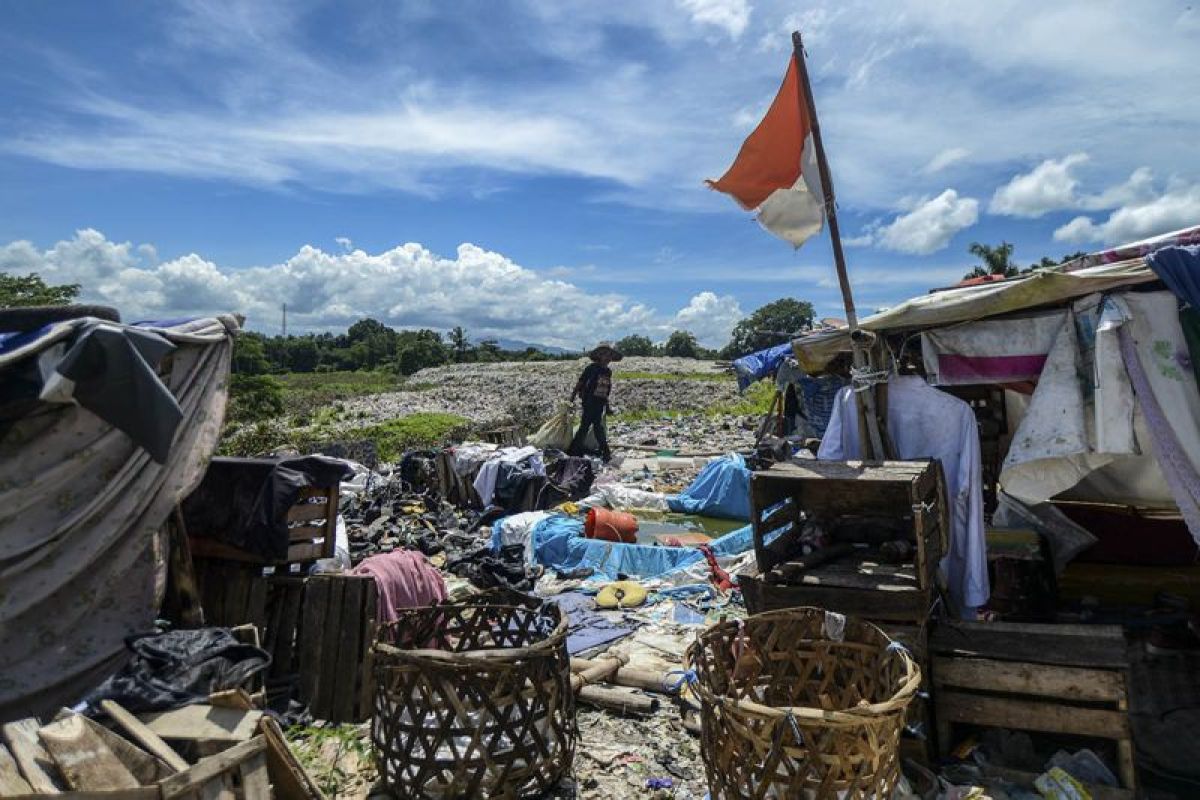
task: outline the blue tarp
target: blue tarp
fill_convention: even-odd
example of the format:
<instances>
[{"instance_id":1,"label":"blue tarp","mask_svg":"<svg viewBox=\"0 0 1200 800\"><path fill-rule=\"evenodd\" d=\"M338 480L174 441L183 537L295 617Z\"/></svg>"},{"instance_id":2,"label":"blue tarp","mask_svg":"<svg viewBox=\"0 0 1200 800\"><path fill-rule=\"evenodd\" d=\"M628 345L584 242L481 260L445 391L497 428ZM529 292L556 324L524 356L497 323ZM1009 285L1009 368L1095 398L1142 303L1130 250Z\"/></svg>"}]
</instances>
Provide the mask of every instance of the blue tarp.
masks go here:
<instances>
[{"instance_id":1,"label":"blue tarp","mask_svg":"<svg viewBox=\"0 0 1200 800\"><path fill-rule=\"evenodd\" d=\"M668 503L671 510L675 512L738 520L749 520L751 515L749 486L750 472L742 455L731 454L709 462L692 483L679 495L668 497Z\"/></svg>"},{"instance_id":2,"label":"blue tarp","mask_svg":"<svg viewBox=\"0 0 1200 800\"><path fill-rule=\"evenodd\" d=\"M740 391L744 391L749 385L762 379L774 375L783 359L792 353L791 343L783 343L736 359L732 363L737 379Z\"/></svg>"},{"instance_id":3,"label":"blue tarp","mask_svg":"<svg viewBox=\"0 0 1200 800\"><path fill-rule=\"evenodd\" d=\"M1147 261L1154 272L1173 293L1196 309L1200 309L1200 246L1173 246L1160 249L1146 256Z\"/></svg>"},{"instance_id":4,"label":"blue tarp","mask_svg":"<svg viewBox=\"0 0 1200 800\"><path fill-rule=\"evenodd\" d=\"M539 523L533 530L535 557L537 562L557 571L566 572L589 566L594 572L615 580L619 574L647 579L682 569L705 559L699 549L692 547L671 547L616 543L583 537L583 520L563 515L555 515ZM749 550L753 543L751 526L747 525L713 541L710 546L717 557L735 555Z\"/></svg>"}]
</instances>

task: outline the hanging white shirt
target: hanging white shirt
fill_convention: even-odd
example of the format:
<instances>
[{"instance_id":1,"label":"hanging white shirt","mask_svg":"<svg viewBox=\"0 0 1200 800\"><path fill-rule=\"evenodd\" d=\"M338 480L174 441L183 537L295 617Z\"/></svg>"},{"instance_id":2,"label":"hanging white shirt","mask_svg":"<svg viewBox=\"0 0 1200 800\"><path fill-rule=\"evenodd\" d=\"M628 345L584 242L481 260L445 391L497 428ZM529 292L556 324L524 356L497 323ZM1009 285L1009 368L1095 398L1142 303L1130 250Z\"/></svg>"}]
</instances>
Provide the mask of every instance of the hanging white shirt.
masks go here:
<instances>
[{"instance_id":1,"label":"hanging white shirt","mask_svg":"<svg viewBox=\"0 0 1200 800\"><path fill-rule=\"evenodd\" d=\"M949 553L942 559L952 601L965 617L986 603L990 594L987 566L983 510L980 443L977 422L971 407L962 400L930 386L919 376L893 376L888 383L888 432L900 459L936 458L941 462L945 476L950 513ZM824 460L852 460L861 458L856 403L851 387L847 387L839 394L817 457Z\"/></svg>"}]
</instances>

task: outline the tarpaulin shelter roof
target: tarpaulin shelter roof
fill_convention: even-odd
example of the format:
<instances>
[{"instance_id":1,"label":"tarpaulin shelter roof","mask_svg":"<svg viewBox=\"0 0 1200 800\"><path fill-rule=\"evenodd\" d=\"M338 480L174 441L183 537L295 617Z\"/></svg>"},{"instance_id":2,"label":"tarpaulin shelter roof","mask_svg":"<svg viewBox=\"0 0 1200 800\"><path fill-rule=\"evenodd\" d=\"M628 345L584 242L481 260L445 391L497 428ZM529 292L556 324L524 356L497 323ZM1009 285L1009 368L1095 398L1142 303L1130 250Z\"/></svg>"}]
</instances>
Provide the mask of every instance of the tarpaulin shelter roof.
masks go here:
<instances>
[{"instance_id":1,"label":"tarpaulin shelter roof","mask_svg":"<svg viewBox=\"0 0 1200 800\"><path fill-rule=\"evenodd\" d=\"M931 328L981 319L1038 307L1050 306L1087 295L1120 287L1152 282L1159 279L1141 256L1128 260L1088 267L1071 271L1041 270L1014 279L958 288L915 297L863 320L859 326L865 330L880 333L893 333ZM837 330L816 333L793 341L793 349L805 370L813 371L822 367L835 355L850 348L849 331Z\"/></svg>"},{"instance_id":2,"label":"tarpaulin shelter roof","mask_svg":"<svg viewBox=\"0 0 1200 800\"><path fill-rule=\"evenodd\" d=\"M1200 225L1197 225L1141 240L1083 256L1063 265L1064 271L1071 271L1100 264L1113 263L1147 255L1164 247L1194 245L1200 244Z\"/></svg>"}]
</instances>

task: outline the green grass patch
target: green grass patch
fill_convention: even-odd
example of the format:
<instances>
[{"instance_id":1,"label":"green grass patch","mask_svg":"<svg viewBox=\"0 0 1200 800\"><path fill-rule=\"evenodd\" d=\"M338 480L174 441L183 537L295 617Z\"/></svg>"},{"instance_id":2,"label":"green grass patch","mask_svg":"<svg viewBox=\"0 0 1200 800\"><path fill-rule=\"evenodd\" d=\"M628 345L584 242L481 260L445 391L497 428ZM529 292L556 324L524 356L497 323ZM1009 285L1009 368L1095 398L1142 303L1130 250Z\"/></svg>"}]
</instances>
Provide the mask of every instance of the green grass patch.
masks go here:
<instances>
[{"instance_id":1,"label":"green grass patch","mask_svg":"<svg viewBox=\"0 0 1200 800\"><path fill-rule=\"evenodd\" d=\"M625 372L617 371L613 377L617 380L625 379L636 380L656 380L676 382L683 381L701 381L722 382L734 380L732 375L721 373L703 372L681 373L663 373L632 371Z\"/></svg>"},{"instance_id":2,"label":"green grass patch","mask_svg":"<svg viewBox=\"0 0 1200 800\"><path fill-rule=\"evenodd\" d=\"M368 737L359 726L347 724L327 727L303 726L292 726L285 732L289 744L301 765L323 792L330 797L337 797L351 776L341 767L349 759L369 772L369 777L374 777L372 750Z\"/></svg>"},{"instance_id":3,"label":"green grass patch","mask_svg":"<svg viewBox=\"0 0 1200 800\"><path fill-rule=\"evenodd\" d=\"M612 416L613 421L630 422L664 419L674 419L692 416L719 416L734 415L738 416L753 415L763 415L769 409L774 396L774 385L766 380L751 385L740 398L732 402L714 405L702 411L696 411L676 409L644 409L625 412Z\"/></svg>"},{"instance_id":4,"label":"green grass patch","mask_svg":"<svg viewBox=\"0 0 1200 800\"><path fill-rule=\"evenodd\" d=\"M458 415L442 413L417 413L372 426L348 430L339 434L338 438L348 441L363 440L374 441L379 458L386 462L395 462L408 450L440 444L469 427L470 421Z\"/></svg>"},{"instance_id":5,"label":"green grass patch","mask_svg":"<svg viewBox=\"0 0 1200 800\"><path fill-rule=\"evenodd\" d=\"M288 373L272 376L282 385L285 413L307 418L339 401L364 396L400 391L424 391L434 388L435 384L424 382L410 382L392 372L386 371L333 371L335 372Z\"/></svg>"}]
</instances>

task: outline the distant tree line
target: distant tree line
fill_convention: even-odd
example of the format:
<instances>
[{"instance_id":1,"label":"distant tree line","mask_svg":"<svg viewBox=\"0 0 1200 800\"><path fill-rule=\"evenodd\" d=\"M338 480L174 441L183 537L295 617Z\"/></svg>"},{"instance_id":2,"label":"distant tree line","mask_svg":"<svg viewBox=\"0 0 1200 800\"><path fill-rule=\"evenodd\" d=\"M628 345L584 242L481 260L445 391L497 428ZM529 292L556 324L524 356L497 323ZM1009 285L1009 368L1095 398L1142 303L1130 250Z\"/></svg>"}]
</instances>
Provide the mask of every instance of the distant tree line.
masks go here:
<instances>
[{"instance_id":1,"label":"distant tree line","mask_svg":"<svg viewBox=\"0 0 1200 800\"><path fill-rule=\"evenodd\" d=\"M456 327L445 336L431 329L396 330L374 319L366 318L353 324L342 335L329 332L282 336L268 336L254 332L247 332L237 338L233 369L236 374L252 375L287 372L305 373L365 370L387 370L408 376L426 368L452 363L515 361L545 361L578 358L578 353L551 354L534 347L517 350L505 350L493 338L472 343L463 327Z\"/></svg>"}]
</instances>

